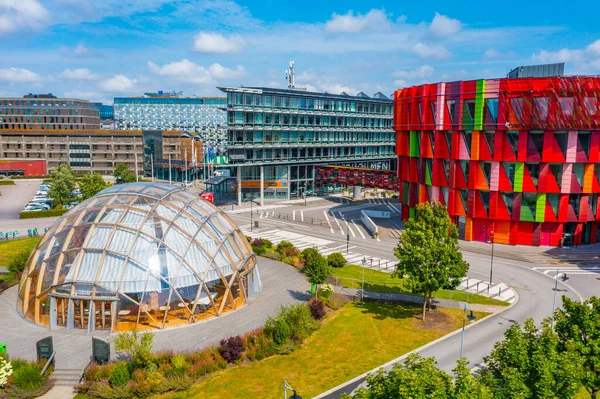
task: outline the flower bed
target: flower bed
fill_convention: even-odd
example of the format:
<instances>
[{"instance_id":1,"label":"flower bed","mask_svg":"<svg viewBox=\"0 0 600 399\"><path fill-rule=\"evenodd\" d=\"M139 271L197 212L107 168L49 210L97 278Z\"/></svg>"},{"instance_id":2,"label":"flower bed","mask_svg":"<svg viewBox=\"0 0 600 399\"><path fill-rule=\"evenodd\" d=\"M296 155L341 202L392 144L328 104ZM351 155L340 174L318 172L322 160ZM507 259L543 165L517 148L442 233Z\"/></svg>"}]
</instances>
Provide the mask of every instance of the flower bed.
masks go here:
<instances>
[{"instance_id":1,"label":"flower bed","mask_svg":"<svg viewBox=\"0 0 600 399\"><path fill-rule=\"evenodd\" d=\"M152 333L146 333L139 335L135 331L129 334L120 334L115 340L115 348L126 360L104 365L92 364L84 371L85 382L76 387L79 394L94 398L144 398L154 394L186 390L200 379L214 372L234 365L250 363L278 354L290 353L316 330L320 327L325 312L318 309L319 305L299 303L280 308L277 316L268 318L263 328L252 331L241 336L235 336L221 341L219 345L201 350L174 354L172 351L152 352Z\"/></svg>"},{"instance_id":2,"label":"flower bed","mask_svg":"<svg viewBox=\"0 0 600 399\"><path fill-rule=\"evenodd\" d=\"M6 360L0 355L0 398L5 399L25 399L34 398L42 395L48 391L53 385L53 381L48 378L53 371L51 366L42 377L41 372L45 365L45 361L30 362L25 360L19 359Z\"/></svg>"}]
</instances>

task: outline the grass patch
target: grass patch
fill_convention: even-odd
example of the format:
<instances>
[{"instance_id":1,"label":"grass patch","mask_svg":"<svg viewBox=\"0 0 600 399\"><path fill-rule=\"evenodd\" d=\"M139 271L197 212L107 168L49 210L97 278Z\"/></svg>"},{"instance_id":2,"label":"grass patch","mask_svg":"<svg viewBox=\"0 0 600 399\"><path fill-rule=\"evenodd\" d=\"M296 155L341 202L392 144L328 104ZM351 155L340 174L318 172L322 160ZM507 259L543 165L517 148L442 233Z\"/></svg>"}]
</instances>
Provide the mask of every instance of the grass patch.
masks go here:
<instances>
[{"instance_id":1,"label":"grass patch","mask_svg":"<svg viewBox=\"0 0 600 399\"><path fill-rule=\"evenodd\" d=\"M10 258L25 250L31 252L35 246L39 241L41 237L31 237L12 240L6 241L0 241L0 266L6 267Z\"/></svg>"},{"instance_id":2,"label":"grass patch","mask_svg":"<svg viewBox=\"0 0 600 399\"><path fill-rule=\"evenodd\" d=\"M454 309L439 309L427 314L428 319L424 324L419 318L421 310L420 306L370 303L361 304L349 303L334 315L298 349L289 355L279 355L252 364L239 366L220 371L208 377L185 392L158 396L163 399L194 398L210 399L242 397L247 398L281 398L284 378L305 398L312 397L457 329L461 326L462 311ZM478 314L478 319L485 314Z\"/></svg>"},{"instance_id":3,"label":"grass patch","mask_svg":"<svg viewBox=\"0 0 600 399\"><path fill-rule=\"evenodd\" d=\"M365 290L384 292L411 293L403 287L403 279L395 278L389 273L371 269L365 268L364 272L365 284ZM510 306L508 302L498 300L475 294L454 290L441 290L433 294L434 298L447 299L485 305ZM341 268L332 268L332 276L337 278L340 284L345 287L361 289L363 268L356 265L347 265Z\"/></svg>"}]
</instances>

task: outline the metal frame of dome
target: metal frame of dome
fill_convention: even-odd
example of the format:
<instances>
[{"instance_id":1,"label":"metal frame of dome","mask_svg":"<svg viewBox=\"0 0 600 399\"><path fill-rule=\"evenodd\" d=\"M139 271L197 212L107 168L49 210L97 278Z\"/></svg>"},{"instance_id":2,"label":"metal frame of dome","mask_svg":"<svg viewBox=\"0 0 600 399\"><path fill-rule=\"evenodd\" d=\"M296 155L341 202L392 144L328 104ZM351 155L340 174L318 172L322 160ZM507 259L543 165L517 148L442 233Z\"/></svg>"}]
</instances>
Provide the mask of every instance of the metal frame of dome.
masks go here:
<instances>
[{"instance_id":1,"label":"metal frame of dome","mask_svg":"<svg viewBox=\"0 0 600 399\"><path fill-rule=\"evenodd\" d=\"M134 329L149 330L190 324L237 309L262 289L255 255L245 237L227 215L213 205L175 186L156 183L130 183L108 188L69 211L50 228L32 252L20 282L17 309L27 319L37 324L53 328L63 326L67 329L80 328L90 331L100 328L120 332Z\"/></svg>"}]
</instances>

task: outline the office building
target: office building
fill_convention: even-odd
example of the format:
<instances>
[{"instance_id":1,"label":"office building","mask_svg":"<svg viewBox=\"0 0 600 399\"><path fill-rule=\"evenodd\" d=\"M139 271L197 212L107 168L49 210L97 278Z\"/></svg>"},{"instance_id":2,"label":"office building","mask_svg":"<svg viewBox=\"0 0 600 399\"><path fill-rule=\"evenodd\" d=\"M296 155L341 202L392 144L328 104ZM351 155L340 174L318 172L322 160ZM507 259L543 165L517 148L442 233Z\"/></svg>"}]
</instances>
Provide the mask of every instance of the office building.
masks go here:
<instances>
[{"instance_id":1,"label":"office building","mask_svg":"<svg viewBox=\"0 0 600 399\"><path fill-rule=\"evenodd\" d=\"M397 137L398 172L403 218L412 217L417 203L437 200L447 206L450 217L458 226L461 239L478 241L540 246L575 245L600 242L598 199L600 191L600 77L556 77L506 78L429 84L398 90L395 94L394 118Z\"/></svg>"},{"instance_id":2,"label":"office building","mask_svg":"<svg viewBox=\"0 0 600 399\"><path fill-rule=\"evenodd\" d=\"M99 112L89 101L69 98L58 98L50 94L29 94L21 98L0 98L0 131L13 130L96 130L100 128L100 119Z\"/></svg>"},{"instance_id":3,"label":"office building","mask_svg":"<svg viewBox=\"0 0 600 399\"><path fill-rule=\"evenodd\" d=\"M94 102L90 104L95 108L98 109L100 118L103 121L114 120L114 118L113 105L106 105L100 102Z\"/></svg>"},{"instance_id":4,"label":"office building","mask_svg":"<svg viewBox=\"0 0 600 399\"><path fill-rule=\"evenodd\" d=\"M226 113L221 108L226 105L226 99L221 97L184 97L179 93L159 93L147 93L142 97L118 97L114 99L114 112L115 128L125 130L174 130L203 131L210 127L223 127L226 122Z\"/></svg>"},{"instance_id":5,"label":"office building","mask_svg":"<svg viewBox=\"0 0 600 399\"><path fill-rule=\"evenodd\" d=\"M379 164L382 169L390 169L395 159L394 151L395 137L392 125L392 115L393 101L380 93L370 97L361 92L355 96L308 92L304 90L238 87L222 87L222 91L227 93L227 106L228 162L239 181L238 202L248 199L252 195L256 198L287 198L303 194L312 194L315 189L314 182L316 165L342 164L352 166Z\"/></svg>"}]
</instances>

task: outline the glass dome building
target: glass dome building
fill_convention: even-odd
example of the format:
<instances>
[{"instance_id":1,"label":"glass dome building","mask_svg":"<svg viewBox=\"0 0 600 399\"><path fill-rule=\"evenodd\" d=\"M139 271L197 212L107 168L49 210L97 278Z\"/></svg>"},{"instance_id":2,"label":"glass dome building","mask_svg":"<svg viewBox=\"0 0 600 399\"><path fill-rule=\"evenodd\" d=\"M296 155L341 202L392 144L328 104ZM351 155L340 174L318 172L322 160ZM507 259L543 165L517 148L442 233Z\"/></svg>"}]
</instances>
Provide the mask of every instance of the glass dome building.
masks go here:
<instances>
[{"instance_id":1,"label":"glass dome building","mask_svg":"<svg viewBox=\"0 0 600 399\"><path fill-rule=\"evenodd\" d=\"M211 204L175 186L155 183L130 183L108 188L69 211L49 229L32 252L20 282L17 309L28 320L48 328L85 329L91 331L103 329L115 332L161 329L191 324L235 310L243 305L262 288L255 256L244 235L227 215Z\"/></svg>"}]
</instances>

